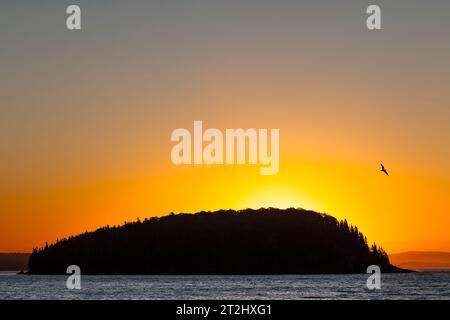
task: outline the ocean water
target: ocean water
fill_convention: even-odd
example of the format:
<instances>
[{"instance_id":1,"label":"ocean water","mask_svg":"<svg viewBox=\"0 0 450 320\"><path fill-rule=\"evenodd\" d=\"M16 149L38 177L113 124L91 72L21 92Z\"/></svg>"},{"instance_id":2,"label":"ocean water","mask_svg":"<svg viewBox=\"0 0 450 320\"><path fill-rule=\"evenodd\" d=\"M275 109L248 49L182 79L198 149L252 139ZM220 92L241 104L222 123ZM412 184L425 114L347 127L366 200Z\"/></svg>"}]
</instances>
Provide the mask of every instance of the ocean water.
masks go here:
<instances>
[{"instance_id":1,"label":"ocean water","mask_svg":"<svg viewBox=\"0 0 450 320\"><path fill-rule=\"evenodd\" d=\"M367 290L366 282L369 275L362 274L344 275L296 275L206 276L81 276L81 290L69 290L66 286L67 276L27 275L18 275L8 272L0 272L0 300L11 299L218 299L222 300L241 299L446 299L450 299L450 271L445 272L420 272L404 274L381 274L381 290Z\"/></svg>"}]
</instances>

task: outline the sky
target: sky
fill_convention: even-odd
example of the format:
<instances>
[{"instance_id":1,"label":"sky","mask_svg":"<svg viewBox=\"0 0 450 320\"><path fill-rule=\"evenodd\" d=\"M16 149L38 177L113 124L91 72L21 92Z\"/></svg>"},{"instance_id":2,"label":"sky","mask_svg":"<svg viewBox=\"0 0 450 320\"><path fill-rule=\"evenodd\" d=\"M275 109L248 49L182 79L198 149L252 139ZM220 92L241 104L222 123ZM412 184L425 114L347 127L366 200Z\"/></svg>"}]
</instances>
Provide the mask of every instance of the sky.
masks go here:
<instances>
[{"instance_id":1,"label":"sky","mask_svg":"<svg viewBox=\"0 0 450 320\"><path fill-rule=\"evenodd\" d=\"M392 253L411 250L450 251L450 39L450 1L296 1L292 0L162 1L20 1L4 0L0 5L0 252L25 252L62 238L101 227L171 213L250 207L300 207L327 213L356 225L368 238ZM202 120L204 128L276 128L280 130L280 170L275 176L261 176L255 165L176 166L170 161L172 131L177 128L192 129L194 120ZM66 30L66 6L77 3L81 8L82 31ZM370 3L381 6L382 30L370 31L366 28L366 8ZM379 171L381 161L390 172L389 178Z\"/></svg>"}]
</instances>

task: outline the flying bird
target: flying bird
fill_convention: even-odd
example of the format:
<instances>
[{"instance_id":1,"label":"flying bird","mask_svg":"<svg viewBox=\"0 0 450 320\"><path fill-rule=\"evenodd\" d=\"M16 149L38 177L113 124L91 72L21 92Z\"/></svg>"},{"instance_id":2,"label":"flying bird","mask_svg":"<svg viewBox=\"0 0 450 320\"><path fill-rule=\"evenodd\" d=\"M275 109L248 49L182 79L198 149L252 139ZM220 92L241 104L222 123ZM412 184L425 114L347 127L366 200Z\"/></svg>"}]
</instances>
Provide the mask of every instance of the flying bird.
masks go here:
<instances>
[{"instance_id":1,"label":"flying bird","mask_svg":"<svg viewBox=\"0 0 450 320\"><path fill-rule=\"evenodd\" d=\"M383 164L381 164L381 170L379 171L384 172L388 177L389 175L389 174L385 168Z\"/></svg>"}]
</instances>

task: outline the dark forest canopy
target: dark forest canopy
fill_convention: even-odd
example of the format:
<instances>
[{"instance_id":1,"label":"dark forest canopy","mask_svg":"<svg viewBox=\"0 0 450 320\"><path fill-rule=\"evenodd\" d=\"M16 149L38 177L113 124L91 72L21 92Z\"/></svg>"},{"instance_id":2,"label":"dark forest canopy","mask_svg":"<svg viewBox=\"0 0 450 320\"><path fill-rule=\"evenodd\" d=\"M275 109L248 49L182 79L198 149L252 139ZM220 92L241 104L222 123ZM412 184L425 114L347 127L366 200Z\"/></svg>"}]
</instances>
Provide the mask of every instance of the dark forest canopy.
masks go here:
<instances>
[{"instance_id":1,"label":"dark forest canopy","mask_svg":"<svg viewBox=\"0 0 450 320\"><path fill-rule=\"evenodd\" d=\"M272 208L267 209L223 210L212 212L201 212L194 214L172 214L167 216L129 223L116 227L106 226L95 231L64 239L40 249L34 249L29 261L29 273L38 274L65 274L69 265L79 265L83 274L291 274L336 273L365 273L368 266L374 264L379 266L383 272L397 272L402 271L389 263L388 255L375 244L369 247L366 238L353 226L349 226L347 221L339 221L331 216L301 209L292 208L284 210Z\"/></svg>"}]
</instances>

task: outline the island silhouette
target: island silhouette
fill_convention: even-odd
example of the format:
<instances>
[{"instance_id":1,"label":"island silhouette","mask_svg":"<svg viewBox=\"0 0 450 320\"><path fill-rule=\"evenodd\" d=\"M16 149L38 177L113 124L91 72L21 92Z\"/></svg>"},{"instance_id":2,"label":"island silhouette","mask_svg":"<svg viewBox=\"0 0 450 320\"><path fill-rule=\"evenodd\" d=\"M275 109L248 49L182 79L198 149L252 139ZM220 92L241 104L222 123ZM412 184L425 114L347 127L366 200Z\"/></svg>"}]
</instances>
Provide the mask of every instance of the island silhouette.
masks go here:
<instances>
[{"instance_id":1,"label":"island silhouette","mask_svg":"<svg viewBox=\"0 0 450 320\"><path fill-rule=\"evenodd\" d=\"M307 210L291 208L287 209L261 208L262 209L226 210L206 212L174 214L126 223L121 226L107 226L94 231L63 239L39 249L34 249L29 259L28 274L66 274L68 265L79 265L83 274L107 275L140 274L170 275L175 274L304 274L365 273L369 265L378 265L382 272L407 272L390 263L387 253L375 244L369 246L366 237L354 226L348 224L346 220L340 221L329 215Z\"/></svg>"}]
</instances>

